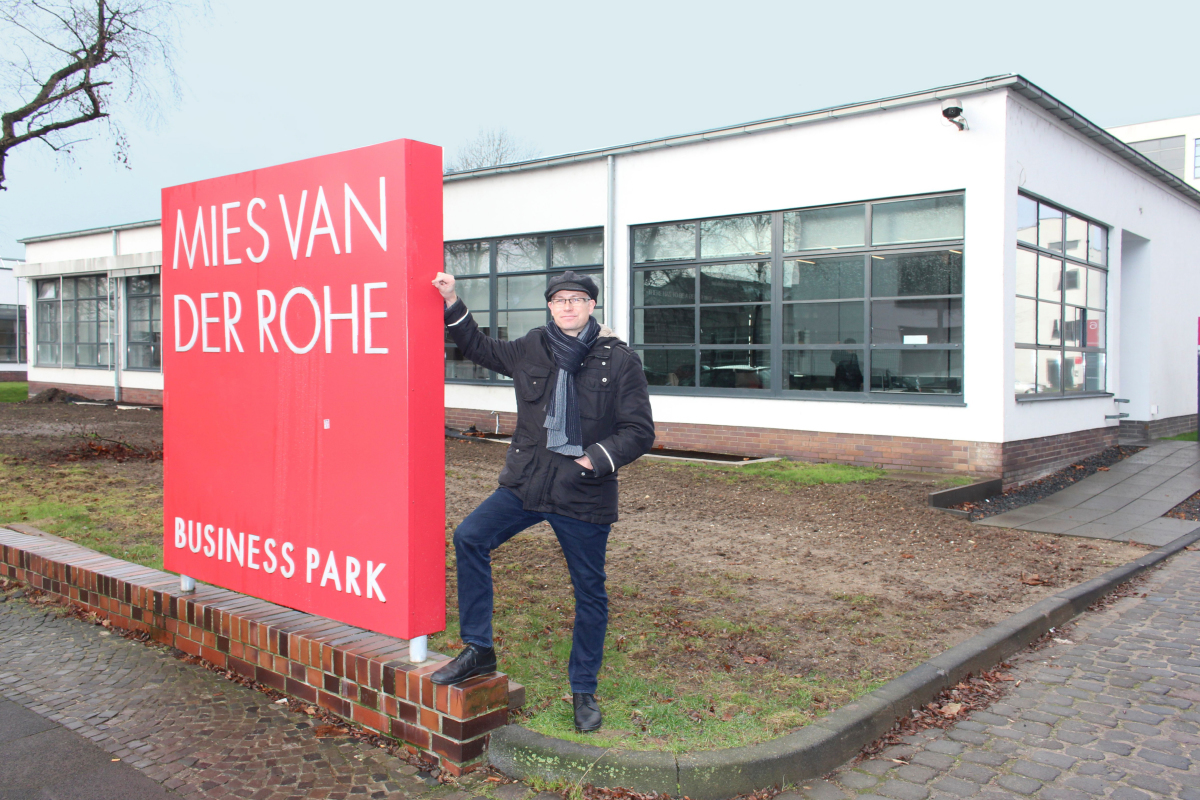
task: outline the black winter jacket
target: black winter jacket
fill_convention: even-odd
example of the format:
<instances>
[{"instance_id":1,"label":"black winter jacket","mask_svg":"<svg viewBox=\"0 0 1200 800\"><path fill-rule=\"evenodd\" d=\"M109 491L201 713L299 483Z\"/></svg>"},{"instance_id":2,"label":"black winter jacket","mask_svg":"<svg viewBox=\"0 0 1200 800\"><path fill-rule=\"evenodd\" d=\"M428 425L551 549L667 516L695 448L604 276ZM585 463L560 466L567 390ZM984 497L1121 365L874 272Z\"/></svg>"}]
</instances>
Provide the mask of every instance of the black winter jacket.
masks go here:
<instances>
[{"instance_id":1,"label":"black winter jacket","mask_svg":"<svg viewBox=\"0 0 1200 800\"><path fill-rule=\"evenodd\" d=\"M548 389L559 372L540 326L516 341L502 341L483 335L461 299L445 311L445 323L456 345L470 361L514 379L519 418L498 483L520 496L525 510L552 513L603 525L618 520L617 470L651 450L655 436L646 378L639 358L623 341L604 330L591 349L580 372L575 377L585 451L595 470L587 471L572 458L547 449L545 423Z\"/></svg>"}]
</instances>

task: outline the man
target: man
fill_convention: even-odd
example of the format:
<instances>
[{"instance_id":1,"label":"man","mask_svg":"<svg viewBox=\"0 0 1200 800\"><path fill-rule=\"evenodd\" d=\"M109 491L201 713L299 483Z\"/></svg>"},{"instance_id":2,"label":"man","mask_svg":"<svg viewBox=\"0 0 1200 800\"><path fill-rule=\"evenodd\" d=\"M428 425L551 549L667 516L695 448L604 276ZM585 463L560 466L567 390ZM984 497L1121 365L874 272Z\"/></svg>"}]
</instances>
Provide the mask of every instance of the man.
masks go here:
<instances>
[{"instance_id":1,"label":"man","mask_svg":"<svg viewBox=\"0 0 1200 800\"><path fill-rule=\"evenodd\" d=\"M617 520L617 470L650 450L655 437L646 381L639 358L626 344L592 318L599 289L591 278L569 271L550 278L545 294L553 321L512 342L484 336L455 291L455 278L440 272L432 283L445 300L445 322L457 347L473 362L514 379L518 410L517 424L499 480L500 487L457 527L454 536L457 568L460 636L465 646L458 656L431 676L434 684L451 684L497 669L492 634L493 595L490 552L519 532L545 520L552 526L565 556L574 589L576 610L569 670L576 730L583 732L599 730L602 720L595 696L608 618L604 565L611 523Z\"/></svg>"}]
</instances>

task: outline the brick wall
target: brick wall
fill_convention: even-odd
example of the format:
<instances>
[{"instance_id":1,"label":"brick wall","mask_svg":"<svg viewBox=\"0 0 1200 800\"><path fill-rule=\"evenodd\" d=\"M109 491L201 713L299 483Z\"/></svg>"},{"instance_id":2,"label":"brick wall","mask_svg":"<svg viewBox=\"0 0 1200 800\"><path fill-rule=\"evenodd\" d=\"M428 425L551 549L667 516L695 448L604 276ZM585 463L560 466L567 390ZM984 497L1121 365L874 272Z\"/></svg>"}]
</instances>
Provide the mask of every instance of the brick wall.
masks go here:
<instances>
[{"instance_id":1,"label":"brick wall","mask_svg":"<svg viewBox=\"0 0 1200 800\"><path fill-rule=\"evenodd\" d=\"M29 382L29 389L30 397L46 389L57 388L91 400L102 401L112 401L114 397L114 387L110 385L106 386L99 386L46 382ZM122 387L121 392L122 402L134 404L153 405L162 405L162 390Z\"/></svg>"},{"instance_id":2,"label":"brick wall","mask_svg":"<svg viewBox=\"0 0 1200 800\"><path fill-rule=\"evenodd\" d=\"M27 372L23 370L18 371L14 370L8 370L6 371L0 371L0 382L24 382L27 378Z\"/></svg>"},{"instance_id":3,"label":"brick wall","mask_svg":"<svg viewBox=\"0 0 1200 800\"><path fill-rule=\"evenodd\" d=\"M1116 444L1118 428L1110 427L1005 443L993 443L927 438L837 433L667 422L656 422L656 447L755 456L782 456L806 461L847 463L891 469L985 476L1002 476L1006 486L1034 479ZM463 430L473 424L479 430L495 431L496 417L483 410L446 408L446 426ZM515 426L516 414L500 412L500 432L511 432Z\"/></svg>"},{"instance_id":4,"label":"brick wall","mask_svg":"<svg viewBox=\"0 0 1200 800\"><path fill-rule=\"evenodd\" d=\"M1191 414L1153 420L1148 422L1140 421L1122 420L1120 424L1122 435L1136 436L1145 439L1152 439L1168 437L1197 430L1197 414Z\"/></svg>"},{"instance_id":5,"label":"brick wall","mask_svg":"<svg viewBox=\"0 0 1200 800\"><path fill-rule=\"evenodd\" d=\"M1003 449L1004 464L1002 474L1006 486L1033 480L1117 444L1119 428L1115 426L1101 428L1004 443Z\"/></svg>"},{"instance_id":6,"label":"brick wall","mask_svg":"<svg viewBox=\"0 0 1200 800\"><path fill-rule=\"evenodd\" d=\"M478 676L455 686L434 686L428 677L446 657L430 652L433 662L418 666L409 663L407 642L213 587L198 585L195 593L181 596L177 576L115 559L72 544L0 529L0 572L106 618L116 627L147 632L155 641L171 646L326 710L376 732L404 741L413 750L428 754L454 775L478 765L485 757L489 732L507 723L509 709L523 703L524 689L500 673Z\"/></svg>"}]
</instances>

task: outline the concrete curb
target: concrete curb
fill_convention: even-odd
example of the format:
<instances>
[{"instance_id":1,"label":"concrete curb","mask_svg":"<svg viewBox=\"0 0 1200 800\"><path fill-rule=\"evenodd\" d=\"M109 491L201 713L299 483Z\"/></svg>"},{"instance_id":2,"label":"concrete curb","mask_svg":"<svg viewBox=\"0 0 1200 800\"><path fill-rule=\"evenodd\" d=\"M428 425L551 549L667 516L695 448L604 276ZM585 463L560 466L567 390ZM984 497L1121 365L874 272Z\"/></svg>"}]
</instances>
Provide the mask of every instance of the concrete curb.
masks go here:
<instances>
[{"instance_id":1,"label":"concrete curb","mask_svg":"<svg viewBox=\"0 0 1200 800\"><path fill-rule=\"evenodd\" d=\"M608 749L548 737L512 724L490 734L489 761L498 769L519 779L537 778L682 796L697 800L720 800L766 787L779 786L819 777L854 757L865 746L890 729L894 723L968 675L989 668L1026 647L1051 628L1061 626L1120 585L1200 540L1200 528L1127 564L1043 600L907 672L877 690L795 732L758 745L681 754Z\"/></svg>"}]
</instances>

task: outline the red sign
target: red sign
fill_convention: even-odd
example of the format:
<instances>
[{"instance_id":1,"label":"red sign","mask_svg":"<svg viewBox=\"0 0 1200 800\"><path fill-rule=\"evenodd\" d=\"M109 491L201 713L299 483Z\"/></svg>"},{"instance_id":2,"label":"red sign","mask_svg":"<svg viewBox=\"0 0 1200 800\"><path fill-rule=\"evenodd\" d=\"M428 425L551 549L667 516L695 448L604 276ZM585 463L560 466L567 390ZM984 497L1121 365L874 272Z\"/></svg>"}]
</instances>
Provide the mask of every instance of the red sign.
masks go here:
<instances>
[{"instance_id":1,"label":"red sign","mask_svg":"<svg viewBox=\"0 0 1200 800\"><path fill-rule=\"evenodd\" d=\"M442 264L441 148L403 140L162 190L165 498L164 563L170 570L256 597L405 639L444 629L445 568L443 339L442 302L429 283Z\"/></svg>"}]
</instances>

